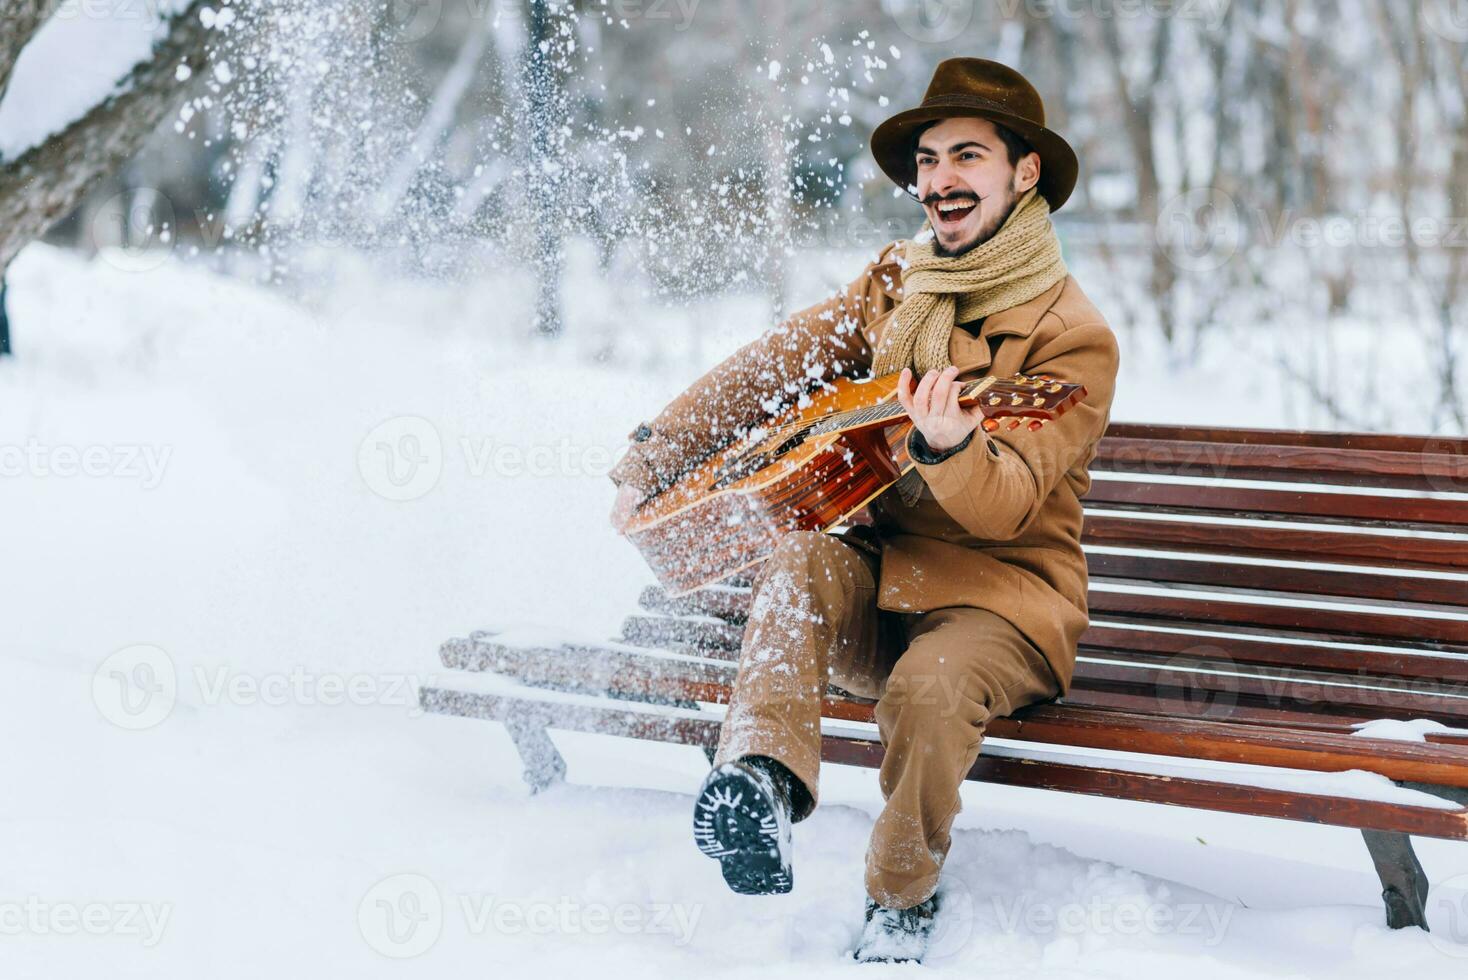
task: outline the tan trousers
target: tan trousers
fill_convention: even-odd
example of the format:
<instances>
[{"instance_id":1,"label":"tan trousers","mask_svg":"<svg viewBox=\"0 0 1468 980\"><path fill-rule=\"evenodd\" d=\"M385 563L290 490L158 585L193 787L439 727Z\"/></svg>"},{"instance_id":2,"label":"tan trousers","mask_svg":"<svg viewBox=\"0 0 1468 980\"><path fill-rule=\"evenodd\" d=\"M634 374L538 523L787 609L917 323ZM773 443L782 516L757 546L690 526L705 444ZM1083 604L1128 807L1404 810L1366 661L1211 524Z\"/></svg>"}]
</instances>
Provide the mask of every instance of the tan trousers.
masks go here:
<instances>
[{"instance_id":1,"label":"tan trousers","mask_svg":"<svg viewBox=\"0 0 1468 980\"><path fill-rule=\"evenodd\" d=\"M885 754L878 779L886 804L875 825L866 857L867 894L886 908L907 908L926 900L936 890L940 869L950 846L950 827L961 806L959 787L976 760L987 721L1058 693L1058 682L1041 653L1006 620L986 610L955 606L918 614L881 612L875 602L878 554L825 533L798 532L787 535L757 575L732 702L722 729L715 764L754 754L770 756L785 764L809 790L809 805L794 818L803 820L818 799L821 700L829 683L855 695L879 700L874 712Z\"/></svg>"}]
</instances>

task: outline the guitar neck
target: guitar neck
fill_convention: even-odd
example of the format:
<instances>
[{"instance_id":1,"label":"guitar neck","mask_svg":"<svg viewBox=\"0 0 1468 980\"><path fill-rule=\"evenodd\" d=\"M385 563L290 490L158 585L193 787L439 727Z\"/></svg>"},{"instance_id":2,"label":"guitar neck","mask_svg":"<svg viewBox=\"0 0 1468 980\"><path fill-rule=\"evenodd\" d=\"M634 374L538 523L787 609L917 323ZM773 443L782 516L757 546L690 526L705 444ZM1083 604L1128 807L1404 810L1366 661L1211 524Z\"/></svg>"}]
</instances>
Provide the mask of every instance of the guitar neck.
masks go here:
<instances>
[{"instance_id":1,"label":"guitar neck","mask_svg":"<svg viewBox=\"0 0 1468 980\"><path fill-rule=\"evenodd\" d=\"M817 435L887 426L908 420L908 413L894 398L867 407L834 414L821 419L812 426L811 434ZM960 404L967 407L978 401L999 380L991 375L964 383L959 395Z\"/></svg>"}]
</instances>

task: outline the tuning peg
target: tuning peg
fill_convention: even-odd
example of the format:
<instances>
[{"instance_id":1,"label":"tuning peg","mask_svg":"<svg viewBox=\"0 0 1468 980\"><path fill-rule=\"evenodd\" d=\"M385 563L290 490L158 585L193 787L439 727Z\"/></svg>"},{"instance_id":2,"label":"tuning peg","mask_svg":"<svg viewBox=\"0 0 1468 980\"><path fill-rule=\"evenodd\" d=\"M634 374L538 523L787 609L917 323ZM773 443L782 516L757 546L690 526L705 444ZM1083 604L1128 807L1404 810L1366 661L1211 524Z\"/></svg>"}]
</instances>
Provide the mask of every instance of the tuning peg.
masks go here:
<instances>
[{"instance_id":1,"label":"tuning peg","mask_svg":"<svg viewBox=\"0 0 1468 980\"><path fill-rule=\"evenodd\" d=\"M1030 431L1038 431L1044 426L1044 420L1032 420L1028 427Z\"/></svg>"},{"instance_id":2,"label":"tuning peg","mask_svg":"<svg viewBox=\"0 0 1468 980\"><path fill-rule=\"evenodd\" d=\"M981 426L986 433L991 433L995 431L999 428L999 422L995 419L986 417L981 421Z\"/></svg>"}]
</instances>

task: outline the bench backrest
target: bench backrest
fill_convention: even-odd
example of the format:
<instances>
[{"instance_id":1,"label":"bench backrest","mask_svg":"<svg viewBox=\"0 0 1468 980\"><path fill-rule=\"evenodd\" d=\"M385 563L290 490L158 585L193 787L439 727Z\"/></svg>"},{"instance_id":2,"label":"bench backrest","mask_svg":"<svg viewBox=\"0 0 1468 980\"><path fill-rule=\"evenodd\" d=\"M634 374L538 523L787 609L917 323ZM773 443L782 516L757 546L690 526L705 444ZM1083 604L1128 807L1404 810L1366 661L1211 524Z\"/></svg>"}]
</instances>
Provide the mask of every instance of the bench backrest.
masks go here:
<instances>
[{"instance_id":1,"label":"bench backrest","mask_svg":"<svg viewBox=\"0 0 1468 980\"><path fill-rule=\"evenodd\" d=\"M1092 627L1083 638L1073 701L1117 708L1165 710L1204 716L1341 727L1363 718L1427 718L1468 728L1468 439L1114 424L1099 446L1082 534L1092 578L1089 599Z\"/></svg>"}]
</instances>

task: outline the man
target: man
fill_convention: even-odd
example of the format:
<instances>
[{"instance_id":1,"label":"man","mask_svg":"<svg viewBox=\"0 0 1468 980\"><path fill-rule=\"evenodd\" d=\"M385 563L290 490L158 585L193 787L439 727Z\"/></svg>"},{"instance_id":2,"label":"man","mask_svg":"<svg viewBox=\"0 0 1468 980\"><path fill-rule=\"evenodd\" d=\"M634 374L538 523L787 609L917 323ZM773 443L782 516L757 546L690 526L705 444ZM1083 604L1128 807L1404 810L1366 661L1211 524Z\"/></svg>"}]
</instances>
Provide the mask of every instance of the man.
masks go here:
<instances>
[{"instance_id":1,"label":"man","mask_svg":"<svg viewBox=\"0 0 1468 980\"><path fill-rule=\"evenodd\" d=\"M1089 486L1088 467L1108 420L1119 354L1113 333L1067 272L1049 216L1072 192L1079 167L1071 147L1044 126L1043 101L1021 74L995 62L960 57L939 64L921 106L885 120L872 135L872 152L885 174L917 196L928 219L917 237L890 244L842 293L795 316L715 367L653 420L638 427L627 455L611 475L620 488L612 522L622 528L635 507L711 451L824 377L902 374L897 394L914 425L907 447L916 467L869 506L872 522L837 535L803 532L788 534L758 573L735 687L713 769L703 784L695 810L695 840L737 892L766 895L791 889L790 826L817 804L821 700L828 683L851 695L876 699L875 716L886 754L878 778L885 802L866 853L866 922L855 955L861 960L920 960L932 929L941 871L964 776L974 764L988 719L1067 693L1087 615L1080 498ZM1041 430L983 432L979 410L959 408L957 393L963 379L1017 373L1046 374L1087 387L1084 402Z\"/></svg>"}]
</instances>

